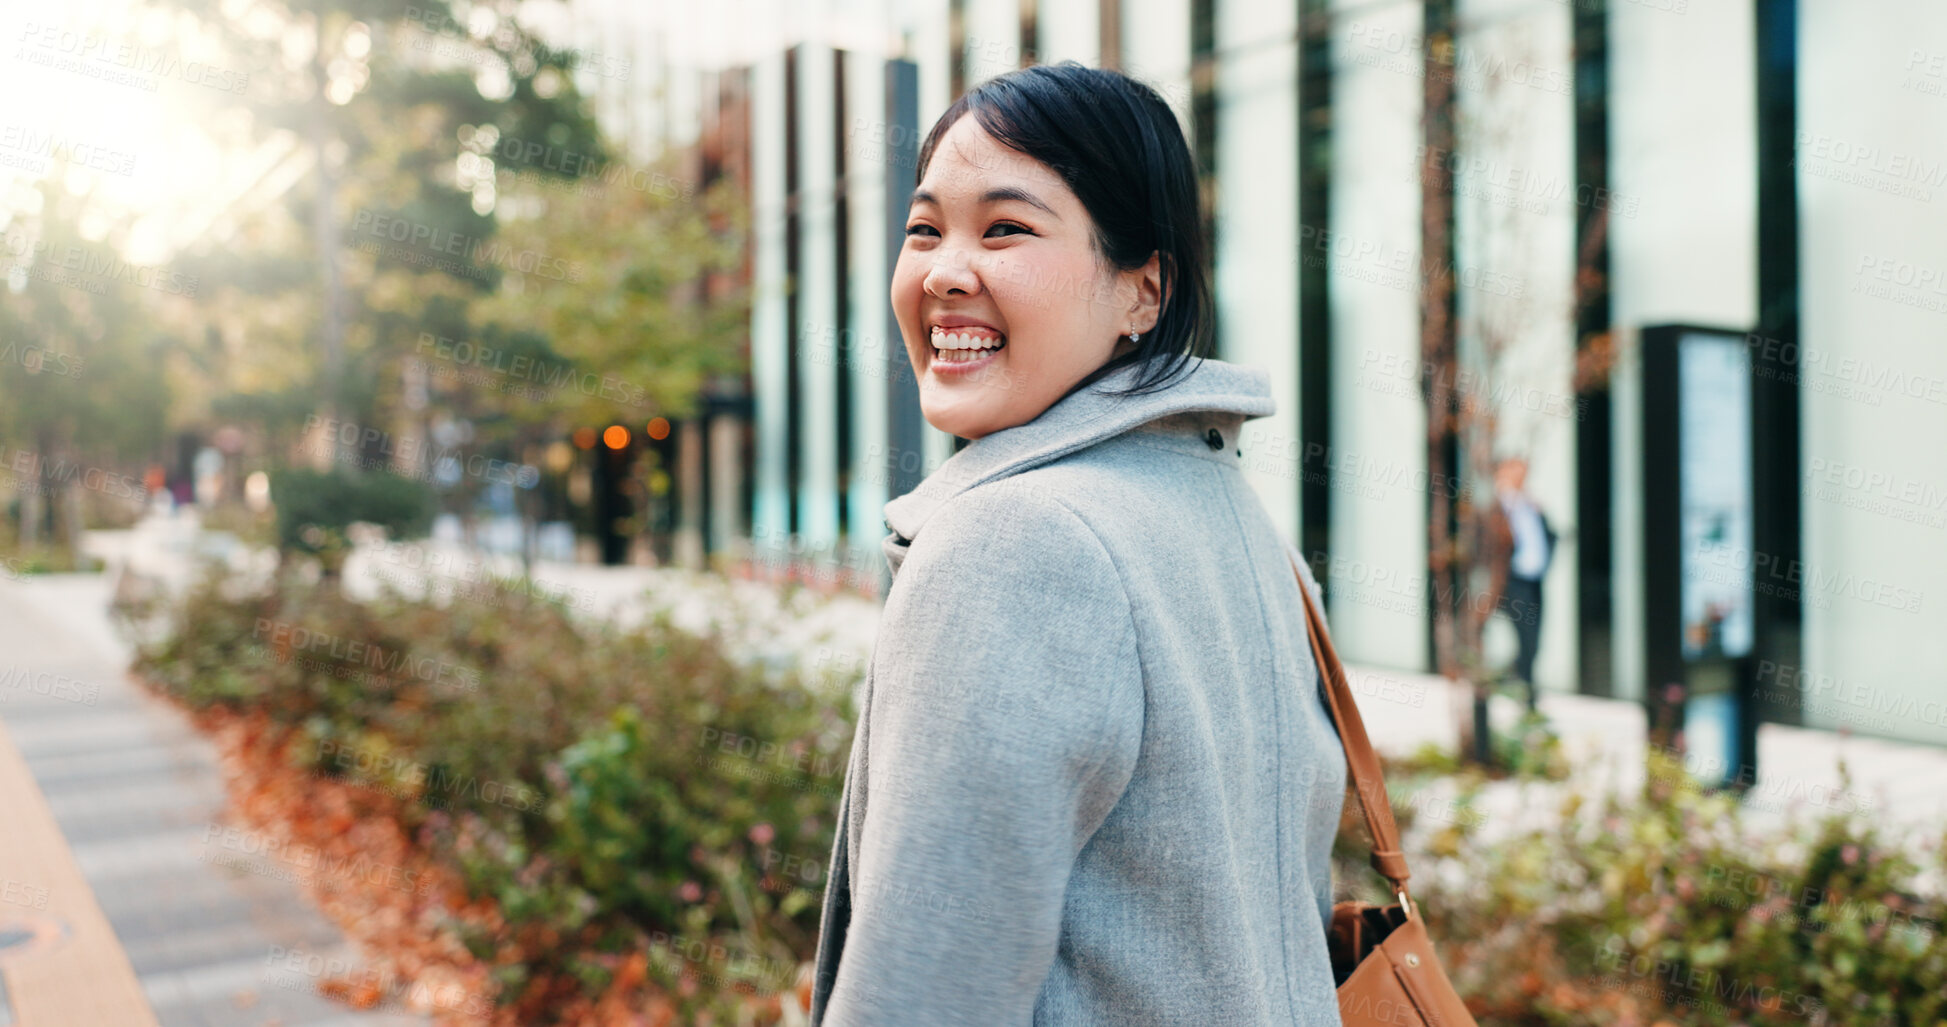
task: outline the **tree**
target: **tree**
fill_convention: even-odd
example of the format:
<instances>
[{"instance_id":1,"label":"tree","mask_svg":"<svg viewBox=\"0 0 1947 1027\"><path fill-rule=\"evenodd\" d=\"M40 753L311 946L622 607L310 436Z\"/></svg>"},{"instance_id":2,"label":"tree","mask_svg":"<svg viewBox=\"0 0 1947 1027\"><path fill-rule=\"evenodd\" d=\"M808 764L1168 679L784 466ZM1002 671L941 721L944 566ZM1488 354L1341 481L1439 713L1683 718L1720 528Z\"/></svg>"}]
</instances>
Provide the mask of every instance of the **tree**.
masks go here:
<instances>
[{"instance_id":1,"label":"tree","mask_svg":"<svg viewBox=\"0 0 1947 1027\"><path fill-rule=\"evenodd\" d=\"M93 239L81 230L90 200L52 183L68 179L64 167L29 193L40 202L11 214L5 236L10 264L0 292L0 441L19 507L18 544L29 551L49 541L66 551L66 564L76 565L83 524L82 490L92 490L107 501L140 506L144 495L133 462L153 456L156 439L161 438L167 393L160 383L162 356L173 340L154 326L152 294L185 285L170 272L128 264L115 249L119 226L104 225Z\"/></svg>"},{"instance_id":2,"label":"tree","mask_svg":"<svg viewBox=\"0 0 1947 1027\"><path fill-rule=\"evenodd\" d=\"M537 289L517 279L481 304L478 313L491 340L507 340L518 384L540 388L508 389L479 398L494 407L517 453L546 436L559 437L572 427L627 422L638 431L655 416L672 423L693 416L697 396L711 376L741 372L746 365L747 298L728 289L710 289L740 268L747 214L733 185L722 180L700 192L666 161L654 167L606 171L602 189L529 184L507 195L506 208L528 216L507 216L506 235L521 250L561 255L579 274ZM533 538L534 512L532 501L523 504L526 535Z\"/></svg>"},{"instance_id":3,"label":"tree","mask_svg":"<svg viewBox=\"0 0 1947 1027\"><path fill-rule=\"evenodd\" d=\"M461 140L488 131L501 138L544 140L547 148L593 156L603 152L593 121L569 76L579 55L554 49L520 23L515 3L399 5L368 0L261 0L245 5L184 0L178 6L240 66L252 69L247 93L211 102L225 113L243 115L236 143L283 155L288 187L225 213L229 230L202 241L188 258L204 270L213 294L189 314L190 326L210 333L234 375L213 391L247 397L222 404L228 414L283 412L292 393L311 397L308 428L347 423L358 442L347 449L327 440L311 452L317 463L384 464L409 416L393 379L421 337L472 338L471 304L506 281L531 272L495 240L496 177L492 160L466 150ZM571 173L544 159L531 170L547 178ZM202 410L183 411L186 418L215 413L213 395ZM289 428L283 417L264 432Z\"/></svg>"},{"instance_id":4,"label":"tree","mask_svg":"<svg viewBox=\"0 0 1947 1027\"><path fill-rule=\"evenodd\" d=\"M1429 482L1457 481L1457 443L1461 428L1461 399L1457 390L1459 364L1455 313L1454 244L1454 181L1447 155L1455 152L1455 75L1454 0L1424 0L1422 131L1423 152L1429 157L1421 162L1421 341L1422 393L1426 406L1426 464ZM1461 609L1468 566L1457 534L1458 512L1446 488L1428 490L1428 553L1435 665L1450 682L1464 677ZM1489 751L1486 683L1478 680L1473 683L1475 710L1472 732L1475 759L1487 763Z\"/></svg>"}]
</instances>

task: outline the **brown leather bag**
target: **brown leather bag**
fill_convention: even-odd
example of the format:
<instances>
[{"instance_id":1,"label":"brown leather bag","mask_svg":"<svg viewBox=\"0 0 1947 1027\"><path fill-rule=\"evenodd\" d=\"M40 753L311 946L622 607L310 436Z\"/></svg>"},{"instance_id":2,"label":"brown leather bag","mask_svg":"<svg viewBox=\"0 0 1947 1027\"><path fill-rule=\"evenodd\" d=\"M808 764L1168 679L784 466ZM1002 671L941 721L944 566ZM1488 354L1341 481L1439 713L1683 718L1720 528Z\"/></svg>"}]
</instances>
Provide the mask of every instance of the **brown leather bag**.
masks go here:
<instances>
[{"instance_id":1,"label":"brown leather bag","mask_svg":"<svg viewBox=\"0 0 1947 1027\"><path fill-rule=\"evenodd\" d=\"M1374 844L1370 864L1391 883L1399 902L1385 907L1354 901L1336 903L1327 934L1341 1018L1346 1027L1478 1027L1436 957L1422 921L1405 888L1409 875L1379 763L1368 738L1345 671L1301 573L1298 587L1305 604L1309 639L1327 700L1345 751L1351 783L1357 791Z\"/></svg>"}]
</instances>

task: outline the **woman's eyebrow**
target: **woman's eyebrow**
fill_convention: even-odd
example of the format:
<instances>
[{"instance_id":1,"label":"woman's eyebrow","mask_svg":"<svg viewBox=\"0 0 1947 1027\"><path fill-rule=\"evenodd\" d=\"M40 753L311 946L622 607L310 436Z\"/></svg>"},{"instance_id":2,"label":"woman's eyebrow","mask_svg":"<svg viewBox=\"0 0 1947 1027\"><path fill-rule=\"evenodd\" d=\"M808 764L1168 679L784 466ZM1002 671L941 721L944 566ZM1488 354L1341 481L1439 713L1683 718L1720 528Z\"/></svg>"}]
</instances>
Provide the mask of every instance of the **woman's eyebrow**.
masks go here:
<instances>
[{"instance_id":1,"label":"woman's eyebrow","mask_svg":"<svg viewBox=\"0 0 1947 1027\"><path fill-rule=\"evenodd\" d=\"M1027 203L1042 210L1060 221L1060 215L1042 201L1030 193L1017 187L996 187L988 190L979 197L977 202L984 204L1013 200ZM927 203L938 206L938 200L933 194L923 189L916 189L912 195L910 203Z\"/></svg>"}]
</instances>

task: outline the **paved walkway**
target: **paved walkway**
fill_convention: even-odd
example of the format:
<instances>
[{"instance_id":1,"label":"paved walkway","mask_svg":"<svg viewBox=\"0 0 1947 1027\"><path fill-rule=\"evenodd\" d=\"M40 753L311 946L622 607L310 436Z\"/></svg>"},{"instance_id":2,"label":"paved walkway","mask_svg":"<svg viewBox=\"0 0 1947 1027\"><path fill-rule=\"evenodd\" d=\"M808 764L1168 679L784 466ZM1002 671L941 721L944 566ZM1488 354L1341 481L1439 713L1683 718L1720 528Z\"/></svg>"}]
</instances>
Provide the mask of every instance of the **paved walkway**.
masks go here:
<instances>
[{"instance_id":1,"label":"paved walkway","mask_svg":"<svg viewBox=\"0 0 1947 1027\"><path fill-rule=\"evenodd\" d=\"M361 1014L314 993L325 966L359 966L340 934L263 860L225 850L221 842L223 787L212 746L192 729L183 715L126 678L127 654L105 615L112 575L53 575L0 581L0 715L36 779L163 1027L399 1027L429 1023L397 1004Z\"/></svg>"}]
</instances>

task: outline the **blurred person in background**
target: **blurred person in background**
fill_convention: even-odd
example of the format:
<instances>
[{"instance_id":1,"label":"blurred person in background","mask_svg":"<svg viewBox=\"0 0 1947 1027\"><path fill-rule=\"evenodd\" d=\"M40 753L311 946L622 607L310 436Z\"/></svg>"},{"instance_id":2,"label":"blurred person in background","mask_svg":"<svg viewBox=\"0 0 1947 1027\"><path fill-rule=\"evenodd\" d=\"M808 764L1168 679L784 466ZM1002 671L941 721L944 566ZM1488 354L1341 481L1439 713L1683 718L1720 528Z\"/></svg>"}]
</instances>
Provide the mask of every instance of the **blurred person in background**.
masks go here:
<instances>
[{"instance_id":1,"label":"blurred person in background","mask_svg":"<svg viewBox=\"0 0 1947 1027\"><path fill-rule=\"evenodd\" d=\"M1337 1025L1340 1021L1325 934L1332 898L1329 858L1343 803L1346 765L1308 646L1301 588L1319 587L1241 473L1241 424L1275 411L1267 371L1210 359L1212 310L1193 161L1173 112L1152 89L1124 75L1067 62L1013 71L976 85L943 114L925 139L890 296L929 424L971 441L909 493L887 504L885 550L894 575L861 697L821 917L810 1021L825 1025Z\"/></svg>"},{"instance_id":2,"label":"blurred person in background","mask_svg":"<svg viewBox=\"0 0 1947 1027\"><path fill-rule=\"evenodd\" d=\"M1489 612L1503 612L1515 626L1518 647L1513 672L1525 685L1527 709L1536 710L1538 697L1533 673L1539 645L1542 613L1542 581L1553 558L1558 536L1537 504L1525 490L1527 460L1513 456L1498 463L1495 473L1496 497L1486 512L1485 539L1486 562L1491 574Z\"/></svg>"}]
</instances>

